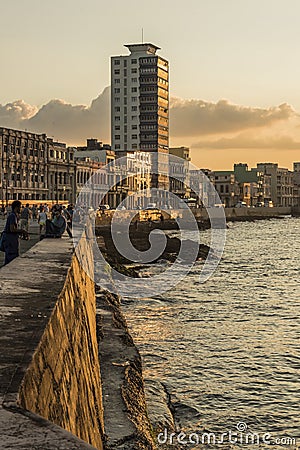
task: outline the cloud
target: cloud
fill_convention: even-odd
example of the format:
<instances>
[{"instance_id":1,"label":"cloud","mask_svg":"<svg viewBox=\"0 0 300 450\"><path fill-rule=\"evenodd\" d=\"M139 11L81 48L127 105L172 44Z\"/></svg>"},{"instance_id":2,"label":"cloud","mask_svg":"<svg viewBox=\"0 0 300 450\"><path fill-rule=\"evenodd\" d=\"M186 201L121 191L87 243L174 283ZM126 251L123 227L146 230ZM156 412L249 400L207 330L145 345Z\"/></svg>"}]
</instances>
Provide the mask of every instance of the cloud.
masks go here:
<instances>
[{"instance_id":1,"label":"cloud","mask_svg":"<svg viewBox=\"0 0 300 450\"><path fill-rule=\"evenodd\" d=\"M107 87L97 98L92 101L90 106L82 105L73 105L68 103L63 100L56 99L50 101L39 109L33 106L28 105L23 101L17 101L0 107L0 125L14 128L25 129L38 133L44 133L70 145L84 144L87 138L92 137L105 141L109 139L110 131L110 110L109 106L110 88Z\"/></svg>"},{"instance_id":2,"label":"cloud","mask_svg":"<svg viewBox=\"0 0 300 450\"><path fill-rule=\"evenodd\" d=\"M240 138L228 139L224 137L213 142L198 139L203 136L211 137L218 134L237 133L247 130L262 130L280 122L283 124L293 117L298 121L298 116L291 106L286 104L268 108L254 108L232 104L225 100L214 103L201 100L187 100L176 98L171 98L170 107L170 133L173 138L193 138L200 141L193 147L226 148L234 148L240 142L249 149L246 138L244 145ZM26 103L21 99L0 107L0 126L4 126L19 129L25 129L39 133L44 133L70 145L81 145L85 143L87 138L93 137L109 143L110 135L110 87L106 87L100 95L88 105L73 105L60 99L53 99L39 109ZM297 146L297 143L286 137L276 143L283 146L284 139L291 145ZM267 142L262 142L262 147L266 148Z\"/></svg>"},{"instance_id":3,"label":"cloud","mask_svg":"<svg viewBox=\"0 0 300 450\"><path fill-rule=\"evenodd\" d=\"M241 106L229 103L227 100L221 100L216 103L211 103L200 100L184 100L177 98L172 98L170 104L170 112L171 134L176 137L181 136L197 136L223 133L236 132L247 129L264 127L269 126L278 121L284 121L296 115L292 107L285 103L275 107L271 107L267 109Z\"/></svg>"},{"instance_id":4,"label":"cloud","mask_svg":"<svg viewBox=\"0 0 300 450\"><path fill-rule=\"evenodd\" d=\"M17 100L2 106L0 103L0 122L1 126L5 127L18 128L23 121L27 120L36 114L39 108L30 105L26 103L22 100Z\"/></svg>"},{"instance_id":5,"label":"cloud","mask_svg":"<svg viewBox=\"0 0 300 450\"><path fill-rule=\"evenodd\" d=\"M267 149L290 150L300 150L300 142L289 136L284 135L282 136L272 137L268 136L256 138L249 135L241 134L231 138L221 138L214 140L202 140L198 142L193 143L192 148L204 149L202 148L211 149Z\"/></svg>"}]
</instances>

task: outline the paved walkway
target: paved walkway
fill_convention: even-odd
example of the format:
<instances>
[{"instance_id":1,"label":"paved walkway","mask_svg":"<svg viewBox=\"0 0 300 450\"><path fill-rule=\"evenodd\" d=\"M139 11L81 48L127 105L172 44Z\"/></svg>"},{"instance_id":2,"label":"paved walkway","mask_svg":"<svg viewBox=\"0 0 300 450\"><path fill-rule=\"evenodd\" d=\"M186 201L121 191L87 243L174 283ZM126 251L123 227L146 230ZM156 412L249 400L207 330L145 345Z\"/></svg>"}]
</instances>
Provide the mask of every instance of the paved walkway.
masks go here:
<instances>
[{"instance_id":1,"label":"paved walkway","mask_svg":"<svg viewBox=\"0 0 300 450\"><path fill-rule=\"evenodd\" d=\"M20 253L21 255L28 251L29 249L39 241L40 237L39 230L39 226L37 222L32 220L31 219L29 228L30 238L28 241L20 239ZM4 227L6 221L1 217L0 218L0 231L2 231ZM0 267L3 265L4 261L4 253L0 251Z\"/></svg>"}]
</instances>

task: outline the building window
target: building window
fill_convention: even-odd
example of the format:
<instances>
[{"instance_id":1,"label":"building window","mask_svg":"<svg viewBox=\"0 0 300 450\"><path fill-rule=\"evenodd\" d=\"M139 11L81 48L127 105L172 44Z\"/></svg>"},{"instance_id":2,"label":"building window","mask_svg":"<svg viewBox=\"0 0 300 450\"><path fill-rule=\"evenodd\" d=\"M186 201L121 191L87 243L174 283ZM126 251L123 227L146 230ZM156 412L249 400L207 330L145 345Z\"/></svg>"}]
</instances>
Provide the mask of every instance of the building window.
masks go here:
<instances>
[{"instance_id":1,"label":"building window","mask_svg":"<svg viewBox=\"0 0 300 450\"><path fill-rule=\"evenodd\" d=\"M131 110L133 111L137 111L137 106L132 106Z\"/></svg>"},{"instance_id":2,"label":"building window","mask_svg":"<svg viewBox=\"0 0 300 450\"><path fill-rule=\"evenodd\" d=\"M133 139L137 139L137 135L136 134L132 134L131 138Z\"/></svg>"},{"instance_id":3,"label":"building window","mask_svg":"<svg viewBox=\"0 0 300 450\"><path fill-rule=\"evenodd\" d=\"M137 125L132 125L132 130L136 130L137 129Z\"/></svg>"},{"instance_id":4,"label":"building window","mask_svg":"<svg viewBox=\"0 0 300 450\"><path fill-rule=\"evenodd\" d=\"M137 59L132 59L131 62L131 64L136 64L137 63Z\"/></svg>"},{"instance_id":5,"label":"building window","mask_svg":"<svg viewBox=\"0 0 300 450\"><path fill-rule=\"evenodd\" d=\"M116 103L120 103L120 99L121 98L117 97L114 99Z\"/></svg>"},{"instance_id":6,"label":"building window","mask_svg":"<svg viewBox=\"0 0 300 450\"><path fill-rule=\"evenodd\" d=\"M120 116L115 116L115 121L120 121Z\"/></svg>"},{"instance_id":7,"label":"building window","mask_svg":"<svg viewBox=\"0 0 300 450\"><path fill-rule=\"evenodd\" d=\"M114 65L120 65L120 60L114 60Z\"/></svg>"},{"instance_id":8,"label":"building window","mask_svg":"<svg viewBox=\"0 0 300 450\"><path fill-rule=\"evenodd\" d=\"M120 112L120 107L115 107L115 111L118 112Z\"/></svg>"},{"instance_id":9,"label":"building window","mask_svg":"<svg viewBox=\"0 0 300 450\"><path fill-rule=\"evenodd\" d=\"M134 83L138 82L137 81L137 79L138 78L135 77L131 78L131 81Z\"/></svg>"},{"instance_id":10,"label":"building window","mask_svg":"<svg viewBox=\"0 0 300 450\"><path fill-rule=\"evenodd\" d=\"M120 135L115 135L115 139L118 140L120 140Z\"/></svg>"},{"instance_id":11,"label":"building window","mask_svg":"<svg viewBox=\"0 0 300 450\"><path fill-rule=\"evenodd\" d=\"M116 125L115 128L115 130L118 130L116 131L120 130L120 125Z\"/></svg>"},{"instance_id":12,"label":"building window","mask_svg":"<svg viewBox=\"0 0 300 450\"><path fill-rule=\"evenodd\" d=\"M120 88L115 88L114 91L116 93L120 93Z\"/></svg>"},{"instance_id":13,"label":"building window","mask_svg":"<svg viewBox=\"0 0 300 450\"><path fill-rule=\"evenodd\" d=\"M132 149L137 149L137 144L132 144Z\"/></svg>"},{"instance_id":14,"label":"building window","mask_svg":"<svg viewBox=\"0 0 300 450\"><path fill-rule=\"evenodd\" d=\"M133 102L137 102L137 97L131 97L131 101Z\"/></svg>"},{"instance_id":15,"label":"building window","mask_svg":"<svg viewBox=\"0 0 300 450\"><path fill-rule=\"evenodd\" d=\"M116 144L115 147L115 149L120 149L120 144Z\"/></svg>"},{"instance_id":16,"label":"building window","mask_svg":"<svg viewBox=\"0 0 300 450\"><path fill-rule=\"evenodd\" d=\"M137 72L137 68L132 68L131 71L132 74L136 74Z\"/></svg>"},{"instance_id":17,"label":"building window","mask_svg":"<svg viewBox=\"0 0 300 450\"><path fill-rule=\"evenodd\" d=\"M131 120L136 120L137 118L136 114L135 116L134 114L132 117L131 115Z\"/></svg>"},{"instance_id":18,"label":"building window","mask_svg":"<svg viewBox=\"0 0 300 450\"><path fill-rule=\"evenodd\" d=\"M131 91L132 93L137 92L137 87L132 87Z\"/></svg>"},{"instance_id":19,"label":"building window","mask_svg":"<svg viewBox=\"0 0 300 450\"><path fill-rule=\"evenodd\" d=\"M120 79L115 79L115 84L120 84Z\"/></svg>"}]
</instances>

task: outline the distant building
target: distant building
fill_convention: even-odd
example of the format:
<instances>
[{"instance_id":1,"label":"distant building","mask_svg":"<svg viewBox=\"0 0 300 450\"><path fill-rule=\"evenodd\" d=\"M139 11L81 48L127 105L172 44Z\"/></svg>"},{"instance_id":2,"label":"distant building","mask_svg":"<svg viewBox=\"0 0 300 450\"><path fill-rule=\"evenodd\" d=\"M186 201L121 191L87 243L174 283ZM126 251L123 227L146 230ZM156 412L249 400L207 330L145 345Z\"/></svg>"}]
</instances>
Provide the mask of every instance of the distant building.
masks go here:
<instances>
[{"instance_id":1,"label":"distant building","mask_svg":"<svg viewBox=\"0 0 300 450\"><path fill-rule=\"evenodd\" d=\"M66 147L65 143L56 142L51 138L47 138L48 158L48 200L62 201L70 203L75 203L76 199L76 183L75 172L74 149L71 147Z\"/></svg>"},{"instance_id":2,"label":"distant building","mask_svg":"<svg viewBox=\"0 0 300 450\"><path fill-rule=\"evenodd\" d=\"M294 171L293 176L294 190L293 194L294 198L293 205L294 206L300 207L300 162L294 162L293 167Z\"/></svg>"},{"instance_id":3,"label":"distant building","mask_svg":"<svg viewBox=\"0 0 300 450\"><path fill-rule=\"evenodd\" d=\"M170 148L169 151L170 156L169 165L169 181L170 191L176 195L180 198L189 198L191 193L190 182L190 151L188 147L178 147L174 148ZM178 157L172 159L172 155L173 156Z\"/></svg>"},{"instance_id":4,"label":"distant building","mask_svg":"<svg viewBox=\"0 0 300 450\"><path fill-rule=\"evenodd\" d=\"M294 171L293 178L294 184L300 186L300 162L294 162L293 167Z\"/></svg>"},{"instance_id":5,"label":"distant building","mask_svg":"<svg viewBox=\"0 0 300 450\"><path fill-rule=\"evenodd\" d=\"M248 165L244 163L234 164L234 172L237 183L238 181L240 192L240 200L246 202L248 206L255 206L259 202L267 201L271 200L271 179L270 175L264 173L256 168L251 168L251 170L248 169Z\"/></svg>"},{"instance_id":6,"label":"distant building","mask_svg":"<svg viewBox=\"0 0 300 450\"><path fill-rule=\"evenodd\" d=\"M1 160L0 173L0 191L2 204L7 204L14 200L42 201L47 200L71 202L75 202L75 167L73 154L73 150L69 148L63 143L55 142L44 134L38 134L30 132L5 128L0 128L0 156Z\"/></svg>"},{"instance_id":7,"label":"distant building","mask_svg":"<svg viewBox=\"0 0 300 450\"><path fill-rule=\"evenodd\" d=\"M288 207L293 205L294 201L294 189L293 172L292 172L285 168L279 168L277 163L257 163L257 169L267 175L271 176L271 200L275 206L279 206Z\"/></svg>"},{"instance_id":8,"label":"distant building","mask_svg":"<svg viewBox=\"0 0 300 450\"><path fill-rule=\"evenodd\" d=\"M46 134L40 134L0 127L0 192L2 204L6 204L14 200L44 200L49 198L48 187L48 146Z\"/></svg>"},{"instance_id":9,"label":"distant building","mask_svg":"<svg viewBox=\"0 0 300 450\"><path fill-rule=\"evenodd\" d=\"M108 176L107 168L105 167L104 163L85 157L75 158L76 178L76 199L80 195L81 202L94 208L97 209L101 203L106 204L110 203L109 195Z\"/></svg>"},{"instance_id":10,"label":"distant building","mask_svg":"<svg viewBox=\"0 0 300 450\"><path fill-rule=\"evenodd\" d=\"M240 199L240 189L237 182L233 171L213 171L214 178L215 188L218 193L222 203L227 207L234 207Z\"/></svg>"},{"instance_id":11,"label":"distant building","mask_svg":"<svg viewBox=\"0 0 300 450\"><path fill-rule=\"evenodd\" d=\"M108 204L113 208L115 205L114 192L115 188L110 186L116 184L114 169L115 153L109 144L104 144L96 139L91 138L87 140L87 145L75 148L74 154L76 166L76 191L77 197L81 191L82 193L81 197L87 202L96 208L101 204ZM87 185L87 189L85 186L92 176L92 183Z\"/></svg>"},{"instance_id":12,"label":"distant building","mask_svg":"<svg viewBox=\"0 0 300 450\"><path fill-rule=\"evenodd\" d=\"M156 199L152 199L150 190L151 186L152 154L149 152L138 151L134 152L130 152L119 153L122 158L117 158L115 164L115 171L117 180L116 191L116 206L122 201L126 199L124 206L128 208L145 207L151 201Z\"/></svg>"},{"instance_id":13,"label":"distant building","mask_svg":"<svg viewBox=\"0 0 300 450\"><path fill-rule=\"evenodd\" d=\"M125 45L130 51L130 55L115 56L111 57L111 130L112 148L116 153L124 151L133 151L137 150L157 153L158 158L153 160L154 165L151 186L165 190L169 189L168 180L168 160L164 155L168 154L169 144L169 62L156 54L159 47L149 43L142 44L135 44Z\"/></svg>"}]
</instances>

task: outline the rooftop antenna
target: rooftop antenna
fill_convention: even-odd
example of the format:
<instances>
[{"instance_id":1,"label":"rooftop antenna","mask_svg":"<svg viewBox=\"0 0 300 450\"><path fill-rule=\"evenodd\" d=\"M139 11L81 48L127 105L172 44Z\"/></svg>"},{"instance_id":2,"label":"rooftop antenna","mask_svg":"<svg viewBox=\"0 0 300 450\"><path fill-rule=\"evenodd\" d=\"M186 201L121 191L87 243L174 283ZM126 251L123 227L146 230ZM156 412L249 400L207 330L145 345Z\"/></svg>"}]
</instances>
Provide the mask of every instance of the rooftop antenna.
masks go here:
<instances>
[{"instance_id":1,"label":"rooftop antenna","mask_svg":"<svg viewBox=\"0 0 300 450\"><path fill-rule=\"evenodd\" d=\"M144 42L144 31L142 27L142 45Z\"/></svg>"}]
</instances>

